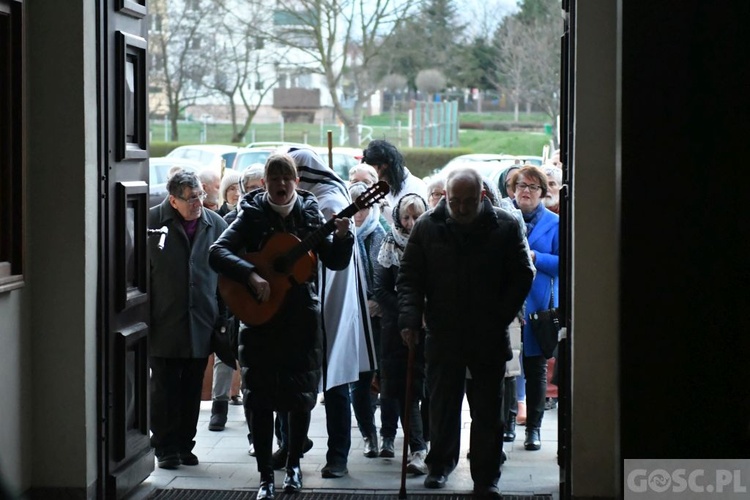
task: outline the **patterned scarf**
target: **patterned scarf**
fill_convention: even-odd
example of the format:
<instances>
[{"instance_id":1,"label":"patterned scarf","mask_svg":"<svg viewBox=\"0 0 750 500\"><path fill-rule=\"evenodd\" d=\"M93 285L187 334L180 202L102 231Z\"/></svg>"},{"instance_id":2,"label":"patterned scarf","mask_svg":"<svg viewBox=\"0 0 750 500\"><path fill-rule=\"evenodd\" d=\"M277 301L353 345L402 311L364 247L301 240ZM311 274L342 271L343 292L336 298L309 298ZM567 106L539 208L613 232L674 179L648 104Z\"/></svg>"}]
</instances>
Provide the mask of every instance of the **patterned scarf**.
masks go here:
<instances>
[{"instance_id":1,"label":"patterned scarf","mask_svg":"<svg viewBox=\"0 0 750 500\"><path fill-rule=\"evenodd\" d=\"M378 257L378 261L383 267L387 268L393 266L399 267L400 263L409 235L400 222L400 212L401 206L405 201L411 197L416 197L421 201L426 212L427 203L422 197L414 193L410 193L403 196L398 202L392 213L393 219L393 226L384 239Z\"/></svg>"},{"instance_id":2,"label":"patterned scarf","mask_svg":"<svg viewBox=\"0 0 750 500\"><path fill-rule=\"evenodd\" d=\"M402 256L409 236L400 225L394 224L390 232L386 235L378 255L378 261L383 267L387 268L393 266L399 267Z\"/></svg>"},{"instance_id":3,"label":"patterned scarf","mask_svg":"<svg viewBox=\"0 0 750 500\"><path fill-rule=\"evenodd\" d=\"M530 213L523 213L523 218L526 225L526 234L527 238L528 238L535 226L541 218L544 212L544 205L540 202L534 211ZM517 205L514 199L514 205L517 209Z\"/></svg>"}]
</instances>

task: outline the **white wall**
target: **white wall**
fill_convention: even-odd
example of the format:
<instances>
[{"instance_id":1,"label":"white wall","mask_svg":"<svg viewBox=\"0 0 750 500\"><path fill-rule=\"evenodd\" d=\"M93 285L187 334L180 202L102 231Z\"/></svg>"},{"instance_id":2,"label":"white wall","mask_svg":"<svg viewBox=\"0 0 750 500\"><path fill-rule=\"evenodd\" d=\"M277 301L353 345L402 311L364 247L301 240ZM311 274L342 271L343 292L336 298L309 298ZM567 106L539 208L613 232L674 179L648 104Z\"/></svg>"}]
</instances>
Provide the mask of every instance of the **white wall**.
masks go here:
<instances>
[{"instance_id":1,"label":"white wall","mask_svg":"<svg viewBox=\"0 0 750 500\"><path fill-rule=\"evenodd\" d=\"M618 265L619 241L617 134L617 1L578 0L577 9L574 174L573 209L573 279L572 344L573 348L572 447L572 493L577 498L617 496L620 464L617 458L619 445L618 410L618 371L619 314L617 301L619 284Z\"/></svg>"}]
</instances>

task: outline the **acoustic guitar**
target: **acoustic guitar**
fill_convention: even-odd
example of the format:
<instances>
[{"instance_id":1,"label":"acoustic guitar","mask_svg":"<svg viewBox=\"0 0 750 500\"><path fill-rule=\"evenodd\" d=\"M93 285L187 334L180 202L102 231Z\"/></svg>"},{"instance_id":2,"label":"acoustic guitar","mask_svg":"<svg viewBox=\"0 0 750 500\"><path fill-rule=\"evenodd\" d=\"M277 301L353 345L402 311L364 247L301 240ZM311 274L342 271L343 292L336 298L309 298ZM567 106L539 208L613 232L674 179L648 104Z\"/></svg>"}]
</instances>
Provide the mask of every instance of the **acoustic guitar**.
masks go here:
<instances>
[{"instance_id":1,"label":"acoustic guitar","mask_svg":"<svg viewBox=\"0 0 750 500\"><path fill-rule=\"evenodd\" d=\"M318 246L335 228L334 217L302 240L289 233L273 233L263 245L260 251L247 253L241 257L253 264L257 273L270 284L270 298L262 303L248 284L239 282L220 274L218 281L219 292L231 312L246 324L256 326L264 324L273 318L283 305L287 292L293 285L305 282L311 278L317 267L317 260L312 250ZM350 217L360 210L371 207L389 192L389 185L384 181L380 181L361 194L353 203L336 215L337 219Z\"/></svg>"}]
</instances>

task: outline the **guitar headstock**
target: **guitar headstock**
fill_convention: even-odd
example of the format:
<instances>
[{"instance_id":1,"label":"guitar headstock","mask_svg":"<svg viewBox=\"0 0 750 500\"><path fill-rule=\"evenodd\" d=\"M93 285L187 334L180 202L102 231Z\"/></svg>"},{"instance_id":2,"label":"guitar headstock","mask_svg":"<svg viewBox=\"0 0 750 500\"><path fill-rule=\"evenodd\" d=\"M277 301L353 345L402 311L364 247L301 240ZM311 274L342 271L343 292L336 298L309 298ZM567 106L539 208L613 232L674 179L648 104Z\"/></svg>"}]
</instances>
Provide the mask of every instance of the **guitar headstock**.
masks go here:
<instances>
[{"instance_id":1,"label":"guitar headstock","mask_svg":"<svg viewBox=\"0 0 750 500\"><path fill-rule=\"evenodd\" d=\"M357 210L362 210L370 207L374 205L379 201L384 198L389 191L390 187L387 182L381 180L362 193L353 203L357 208Z\"/></svg>"}]
</instances>

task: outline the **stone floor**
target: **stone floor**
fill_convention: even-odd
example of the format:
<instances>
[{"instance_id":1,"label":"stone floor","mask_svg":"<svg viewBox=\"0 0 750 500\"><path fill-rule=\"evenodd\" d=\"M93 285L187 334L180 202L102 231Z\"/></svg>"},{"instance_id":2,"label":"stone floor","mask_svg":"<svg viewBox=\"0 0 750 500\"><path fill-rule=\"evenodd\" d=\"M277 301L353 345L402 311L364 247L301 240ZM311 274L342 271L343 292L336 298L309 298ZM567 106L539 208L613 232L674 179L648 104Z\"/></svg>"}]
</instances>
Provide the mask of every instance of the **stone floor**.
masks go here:
<instances>
[{"instance_id":1,"label":"stone floor","mask_svg":"<svg viewBox=\"0 0 750 500\"><path fill-rule=\"evenodd\" d=\"M202 463L194 467L183 466L176 470L164 470L156 468L149 478L131 494L128 500L144 500L155 490L163 488L196 489L256 490L259 480L254 458L248 455L247 428L241 406L229 406L229 422L224 432L208 432L207 425L210 415L211 401L202 402L195 452ZM352 446L348 462L349 475L339 479L323 479L319 471L325 464L326 443L325 410L319 403L313 411L309 436L315 444L302 460L305 491L357 491L373 493L399 492L401 467L401 430L396 441L397 459L367 458L363 456L363 441L356 426L356 421L352 418ZM542 450L532 452L523 450L524 427L518 427L516 442L504 444L509 458L503 468L500 486L504 494L552 494L554 499L558 498L559 469L556 462L557 442L557 410L550 410L545 413L542 429ZM407 492L470 493L473 487L466 458L470 422L468 406L464 401L461 459L456 470L449 476L446 489L440 490L426 490L423 485L424 476L407 476L406 485ZM284 472L276 471L277 486L281 485Z\"/></svg>"}]
</instances>

